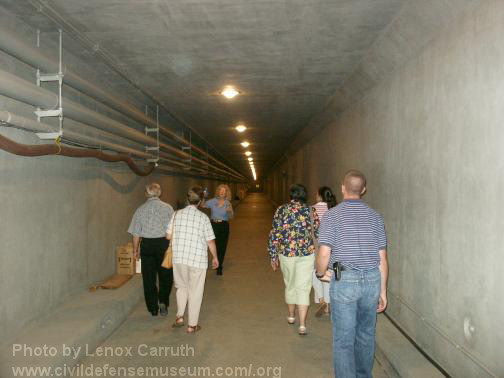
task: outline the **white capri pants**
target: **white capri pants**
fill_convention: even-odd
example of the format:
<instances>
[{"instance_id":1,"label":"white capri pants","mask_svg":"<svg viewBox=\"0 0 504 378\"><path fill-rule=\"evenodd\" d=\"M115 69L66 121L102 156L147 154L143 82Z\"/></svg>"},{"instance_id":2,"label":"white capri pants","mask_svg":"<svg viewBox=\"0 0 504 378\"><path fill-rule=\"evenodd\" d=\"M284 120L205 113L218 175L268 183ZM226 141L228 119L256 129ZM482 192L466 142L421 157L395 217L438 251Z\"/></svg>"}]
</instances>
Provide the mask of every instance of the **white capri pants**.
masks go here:
<instances>
[{"instance_id":1,"label":"white capri pants","mask_svg":"<svg viewBox=\"0 0 504 378\"><path fill-rule=\"evenodd\" d=\"M315 274L315 269L313 272L312 278L313 276L312 281L314 292L314 302L316 303L320 303L320 301L321 297L325 303L329 304L330 302L330 296L329 292L330 286L330 282L325 282L321 281L317 278Z\"/></svg>"}]
</instances>

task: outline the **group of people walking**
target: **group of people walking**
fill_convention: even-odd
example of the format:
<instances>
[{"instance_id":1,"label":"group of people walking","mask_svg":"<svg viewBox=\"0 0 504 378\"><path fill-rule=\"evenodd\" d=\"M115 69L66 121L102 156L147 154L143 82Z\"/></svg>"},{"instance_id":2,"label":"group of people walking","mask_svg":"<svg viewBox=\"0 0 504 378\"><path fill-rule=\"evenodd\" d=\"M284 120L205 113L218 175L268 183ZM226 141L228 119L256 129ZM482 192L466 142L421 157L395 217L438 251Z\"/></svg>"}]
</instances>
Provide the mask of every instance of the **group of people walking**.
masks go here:
<instances>
[{"instance_id":1,"label":"group of people walking","mask_svg":"<svg viewBox=\"0 0 504 378\"><path fill-rule=\"evenodd\" d=\"M287 324L299 323L298 333L303 336L307 334L306 324L312 287L314 291L314 302L319 304L315 316L331 315L333 343L333 364L336 377L371 377L374 356L376 313L384 311L387 305L387 288L388 267L386 250L387 244L383 217L361 200L367 189L365 175L356 170L351 170L345 174L341 188L343 201L337 205L336 197L329 187L319 187L314 206L307 206L308 191L302 184L293 185L289 192L290 201L276 209L268 242L268 251L273 271L281 270L285 287L285 301L287 305ZM218 275L223 275L223 265L229 234L229 221L233 216L230 189L225 185L218 185L214 198L205 202L205 190L194 186L187 191L187 206L175 212L170 205L160 200L161 188L156 182L146 186L147 201L136 210L128 231L133 236L134 256L142 259L142 274L146 306L151 315L167 315L170 292L174 280L176 289L177 311L173 327L187 326L187 333L194 333L200 330L199 317L208 265L208 250L212 257L212 267ZM168 269L161 266L170 242L173 253L172 268ZM201 209L208 208L211 212L210 219ZM184 318L187 311L187 324Z\"/></svg>"},{"instance_id":2,"label":"group of people walking","mask_svg":"<svg viewBox=\"0 0 504 378\"><path fill-rule=\"evenodd\" d=\"M187 311L187 333L194 333L200 330L199 317L208 265L208 250L212 257L212 268L217 270L217 275L223 275L223 266L229 234L229 221L233 216L230 188L223 184L217 187L215 198L205 201L205 191L200 186L188 189L185 208L176 211L168 204L160 200L161 186L156 183L151 183L144 188L147 201L135 211L128 232L132 235L134 256L137 260L141 257L142 274L145 302L148 310L153 316L167 315L171 290L174 281L176 286L177 312L173 327L185 327L184 317ZM172 251L172 268L164 268L162 264L170 244ZM210 219L200 208L208 208L212 211Z\"/></svg>"},{"instance_id":3,"label":"group of people walking","mask_svg":"<svg viewBox=\"0 0 504 378\"><path fill-rule=\"evenodd\" d=\"M385 310L387 303L387 288L388 267L386 250L387 244L383 217L361 200L366 191L366 178L360 171L351 170L345 174L341 188L343 200L339 205L330 188L321 186L317 194L317 202L312 206L307 205L307 190L302 184L293 185L289 190L290 201L277 209L274 215L268 245L269 254L273 270L281 269L285 286L285 300L287 304L287 324L296 324L296 314L299 322L298 334L307 335L306 322L312 286L314 290L314 302L320 304L315 316L331 313L333 345L333 362L335 377L371 377L374 357L376 314Z\"/></svg>"}]
</instances>

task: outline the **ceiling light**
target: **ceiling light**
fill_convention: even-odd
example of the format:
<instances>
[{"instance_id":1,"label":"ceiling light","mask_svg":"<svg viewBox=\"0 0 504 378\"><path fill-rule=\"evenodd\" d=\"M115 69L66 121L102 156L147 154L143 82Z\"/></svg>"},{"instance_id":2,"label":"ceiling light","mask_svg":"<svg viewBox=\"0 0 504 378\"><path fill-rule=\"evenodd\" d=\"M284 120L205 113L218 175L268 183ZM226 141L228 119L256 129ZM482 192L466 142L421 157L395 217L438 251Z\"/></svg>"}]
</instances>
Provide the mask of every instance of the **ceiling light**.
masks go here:
<instances>
[{"instance_id":1,"label":"ceiling light","mask_svg":"<svg viewBox=\"0 0 504 378\"><path fill-rule=\"evenodd\" d=\"M245 148L246 148L251 144L249 142L245 141L240 144Z\"/></svg>"},{"instance_id":2,"label":"ceiling light","mask_svg":"<svg viewBox=\"0 0 504 378\"><path fill-rule=\"evenodd\" d=\"M253 158L252 157L248 157L248 161L252 162L253 160Z\"/></svg>"},{"instance_id":3,"label":"ceiling light","mask_svg":"<svg viewBox=\"0 0 504 378\"><path fill-rule=\"evenodd\" d=\"M221 94L228 99L232 99L240 93L232 86L227 86L222 90Z\"/></svg>"},{"instance_id":4,"label":"ceiling light","mask_svg":"<svg viewBox=\"0 0 504 378\"><path fill-rule=\"evenodd\" d=\"M247 156L249 156L253 154L249 151L246 151L245 154Z\"/></svg>"},{"instance_id":5,"label":"ceiling light","mask_svg":"<svg viewBox=\"0 0 504 378\"><path fill-rule=\"evenodd\" d=\"M245 126L240 124L241 125L236 126L235 128L238 132L242 133L243 132L247 129Z\"/></svg>"}]
</instances>

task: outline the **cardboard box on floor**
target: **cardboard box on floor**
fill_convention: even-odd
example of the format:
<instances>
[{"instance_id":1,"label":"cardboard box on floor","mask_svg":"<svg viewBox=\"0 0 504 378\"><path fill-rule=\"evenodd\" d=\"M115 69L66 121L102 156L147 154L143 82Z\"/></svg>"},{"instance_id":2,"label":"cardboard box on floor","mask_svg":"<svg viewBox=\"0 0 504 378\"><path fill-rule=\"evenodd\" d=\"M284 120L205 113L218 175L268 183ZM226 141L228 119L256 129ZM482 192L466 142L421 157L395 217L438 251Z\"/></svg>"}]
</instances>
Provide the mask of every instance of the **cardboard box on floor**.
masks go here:
<instances>
[{"instance_id":1,"label":"cardboard box on floor","mask_svg":"<svg viewBox=\"0 0 504 378\"><path fill-rule=\"evenodd\" d=\"M133 247L132 243L128 243L128 244L124 246L120 246L116 248L116 273L123 275L134 275L136 272L136 262L133 255Z\"/></svg>"}]
</instances>

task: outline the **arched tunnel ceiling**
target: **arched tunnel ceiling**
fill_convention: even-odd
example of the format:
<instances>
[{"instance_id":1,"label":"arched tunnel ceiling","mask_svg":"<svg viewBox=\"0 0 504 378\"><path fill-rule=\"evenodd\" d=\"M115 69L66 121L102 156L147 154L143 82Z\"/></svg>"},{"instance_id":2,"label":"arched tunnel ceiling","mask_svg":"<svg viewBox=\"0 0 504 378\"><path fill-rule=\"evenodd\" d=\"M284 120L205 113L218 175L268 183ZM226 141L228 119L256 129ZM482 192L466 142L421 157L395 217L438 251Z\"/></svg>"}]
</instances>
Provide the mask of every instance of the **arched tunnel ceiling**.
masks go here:
<instances>
[{"instance_id":1,"label":"arched tunnel ceiling","mask_svg":"<svg viewBox=\"0 0 504 378\"><path fill-rule=\"evenodd\" d=\"M247 139L250 143L259 176L269 169L286 151L295 139L297 146L325 122L319 118L327 117L327 106L331 106L331 114L344 108L425 44L434 32L477 1L473 0L147 0L36 0L22 1L0 0L0 5L32 25L41 29L54 27L38 13L33 4L47 4L67 22L126 67L133 80L141 87L163 101L167 108L203 136L234 166L247 175L249 170L240 142ZM224 85L234 85L242 94L230 102L218 94ZM232 127L242 122L249 128L245 134L238 134Z\"/></svg>"}]
</instances>

